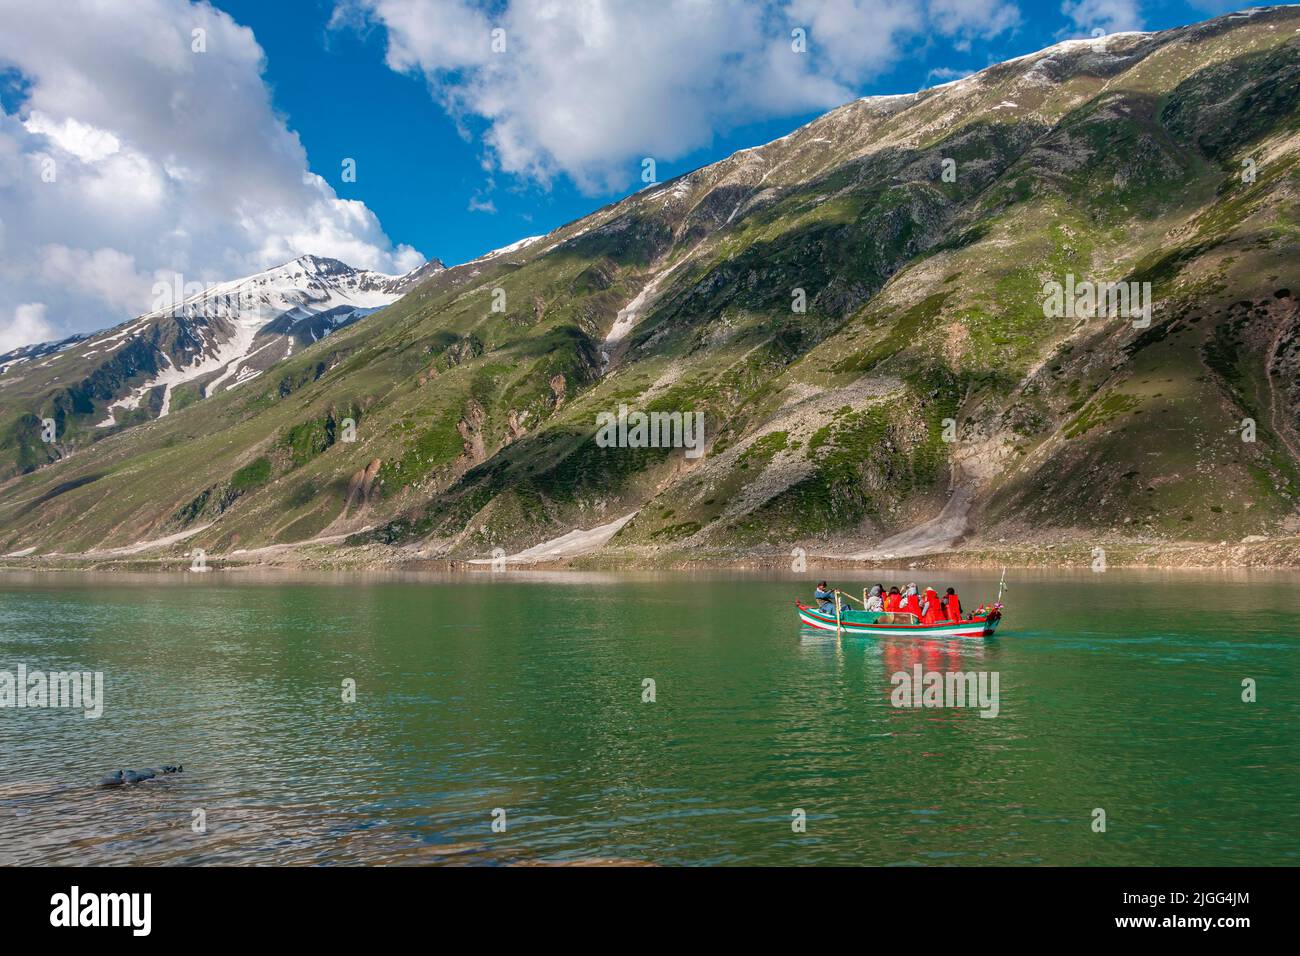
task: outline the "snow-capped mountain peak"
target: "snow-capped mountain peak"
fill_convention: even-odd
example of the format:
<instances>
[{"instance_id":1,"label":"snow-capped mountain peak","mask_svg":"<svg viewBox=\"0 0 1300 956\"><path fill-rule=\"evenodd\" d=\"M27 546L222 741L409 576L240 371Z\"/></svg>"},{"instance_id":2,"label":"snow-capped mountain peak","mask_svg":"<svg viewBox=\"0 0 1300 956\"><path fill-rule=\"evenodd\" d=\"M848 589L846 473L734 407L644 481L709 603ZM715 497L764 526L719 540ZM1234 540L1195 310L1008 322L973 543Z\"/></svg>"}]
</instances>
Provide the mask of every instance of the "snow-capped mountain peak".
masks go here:
<instances>
[{"instance_id":1,"label":"snow-capped mountain peak","mask_svg":"<svg viewBox=\"0 0 1300 956\"><path fill-rule=\"evenodd\" d=\"M50 382L69 380L64 369L83 379L82 385L105 412L97 427L108 428L170 414L178 390L184 388L187 403L242 385L302 348L391 304L424 279L445 268L435 259L402 276L355 268L335 258L304 255L253 275L218 283L185 282L181 276L155 284L151 311L104 332L75 337L49 346L28 346L0 357L0 377L48 376Z\"/></svg>"}]
</instances>

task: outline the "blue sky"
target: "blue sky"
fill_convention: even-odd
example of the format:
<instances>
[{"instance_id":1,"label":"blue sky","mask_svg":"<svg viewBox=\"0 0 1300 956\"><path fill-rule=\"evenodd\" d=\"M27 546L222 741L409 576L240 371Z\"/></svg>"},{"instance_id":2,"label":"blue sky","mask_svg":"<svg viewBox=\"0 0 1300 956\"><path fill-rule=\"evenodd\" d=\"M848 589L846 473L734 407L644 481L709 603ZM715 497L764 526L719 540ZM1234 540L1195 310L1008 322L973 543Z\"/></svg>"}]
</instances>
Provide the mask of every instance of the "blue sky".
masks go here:
<instances>
[{"instance_id":1,"label":"blue sky","mask_svg":"<svg viewBox=\"0 0 1300 956\"><path fill-rule=\"evenodd\" d=\"M1134 29L1159 30L1227 12L1224 0L941 0L276 0L62 0L58 3L0 0L0 350L110 326L147 310L157 284L212 283L249 275L309 252L392 274L408 271L430 256L455 265L529 235L545 233L641 186L642 161L652 157L659 182L774 138L857 96L914 91L1069 38ZM343 178L344 159L355 161L355 182Z\"/></svg>"}]
</instances>

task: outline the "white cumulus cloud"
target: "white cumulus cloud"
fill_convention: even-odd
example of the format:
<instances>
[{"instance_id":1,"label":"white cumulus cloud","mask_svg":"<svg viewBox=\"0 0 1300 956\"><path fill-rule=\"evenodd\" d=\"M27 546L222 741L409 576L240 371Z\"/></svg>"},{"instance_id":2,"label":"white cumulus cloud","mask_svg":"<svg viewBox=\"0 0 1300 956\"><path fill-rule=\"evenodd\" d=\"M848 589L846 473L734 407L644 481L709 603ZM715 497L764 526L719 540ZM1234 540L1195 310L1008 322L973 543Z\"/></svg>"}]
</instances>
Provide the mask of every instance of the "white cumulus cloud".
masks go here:
<instances>
[{"instance_id":1,"label":"white cumulus cloud","mask_svg":"<svg viewBox=\"0 0 1300 956\"><path fill-rule=\"evenodd\" d=\"M311 173L305 148L274 108L264 79L265 55L250 30L207 4L181 0L61 0L57 3L0 0L0 71L21 76L21 98L0 115L0 349L108 325L148 309L153 281L161 274L202 282L229 280L307 253L336 257L353 265L397 274L420 264L424 257L408 246L394 246L371 210L360 202L340 199L323 179ZM203 53L193 50L195 30L203 30Z\"/></svg>"},{"instance_id":2,"label":"white cumulus cloud","mask_svg":"<svg viewBox=\"0 0 1300 956\"><path fill-rule=\"evenodd\" d=\"M53 334L53 329L44 319L45 305L38 303L25 303L17 306L11 315L0 314L0 353L6 352L18 347L40 341L49 340Z\"/></svg>"},{"instance_id":3,"label":"white cumulus cloud","mask_svg":"<svg viewBox=\"0 0 1300 956\"><path fill-rule=\"evenodd\" d=\"M1021 24L1020 11L1015 4L1006 0L931 0L929 9L936 32L953 40L954 47L959 50L968 50L973 40L993 37L1015 29Z\"/></svg>"},{"instance_id":4,"label":"white cumulus cloud","mask_svg":"<svg viewBox=\"0 0 1300 956\"><path fill-rule=\"evenodd\" d=\"M716 132L740 124L830 108L852 99L864 82L895 65L910 47L938 36L949 38L957 48L1016 29L1020 11L1011 0L659 0L637 3L620 0L507 0L489 7L466 0L337 0L334 25L377 24L385 30L387 64L394 70L424 77L435 99L460 121L467 134L481 134L488 168L544 183L564 174L589 193L622 188L636 176L643 156L670 161L708 144ZM807 50L798 53L795 30L803 31Z\"/></svg>"},{"instance_id":5,"label":"white cumulus cloud","mask_svg":"<svg viewBox=\"0 0 1300 956\"><path fill-rule=\"evenodd\" d=\"M1083 34L1089 35L1098 30L1107 33L1143 30L1144 24L1138 0L1064 0L1060 11L1075 24Z\"/></svg>"}]
</instances>

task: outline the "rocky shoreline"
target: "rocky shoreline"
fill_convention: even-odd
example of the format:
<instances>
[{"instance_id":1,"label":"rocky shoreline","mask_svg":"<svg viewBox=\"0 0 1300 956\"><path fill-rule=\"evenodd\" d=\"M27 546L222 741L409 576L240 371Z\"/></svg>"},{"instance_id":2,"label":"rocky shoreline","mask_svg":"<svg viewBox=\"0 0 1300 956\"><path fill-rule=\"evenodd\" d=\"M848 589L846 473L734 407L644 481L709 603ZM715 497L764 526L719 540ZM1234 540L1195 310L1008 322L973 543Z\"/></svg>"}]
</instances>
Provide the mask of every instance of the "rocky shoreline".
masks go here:
<instances>
[{"instance_id":1,"label":"rocky shoreline","mask_svg":"<svg viewBox=\"0 0 1300 956\"><path fill-rule=\"evenodd\" d=\"M1150 541L1118 539L1051 541L1013 545L976 542L943 552L865 560L814 547L788 551L685 551L666 549L614 548L558 559L511 563L507 570L625 571L630 570L741 570L794 572L805 569L943 569L1024 568L1096 570L1126 568L1175 569L1300 569L1300 536L1247 539L1241 542ZM355 547L310 544L300 547L286 546L256 555L207 555L206 564L209 573L257 570L364 572L383 571L493 573L492 564L478 559L456 559L430 556L414 549L374 545ZM191 563L187 553L170 552L157 555L134 554L111 557L73 554L0 558L0 572L79 571L149 573L189 572Z\"/></svg>"}]
</instances>

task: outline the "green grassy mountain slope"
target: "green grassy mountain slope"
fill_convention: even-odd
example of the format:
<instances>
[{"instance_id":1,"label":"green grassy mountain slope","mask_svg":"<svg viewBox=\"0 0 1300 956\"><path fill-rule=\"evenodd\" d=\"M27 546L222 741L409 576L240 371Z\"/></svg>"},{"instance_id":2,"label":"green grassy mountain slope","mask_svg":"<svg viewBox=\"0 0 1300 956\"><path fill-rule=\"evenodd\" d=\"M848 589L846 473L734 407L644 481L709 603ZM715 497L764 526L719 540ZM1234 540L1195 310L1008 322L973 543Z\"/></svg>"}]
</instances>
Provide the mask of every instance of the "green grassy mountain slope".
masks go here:
<instances>
[{"instance_id":1,"label":"green grassy mountain slope","mask_svg":"<svg viewBox=\"0 0 1300 956\"><path fill-rule=\"evenodd\" d=\"M530 243L434 275L393 305L267 368L256 382L65 451L63 458L0 484L0 555L126 554L150 541L227 556L313 540L395 556L472 558L519 552L569 532L627 519L604 547L623 554L788 552L793 545L847 555L902 555L999 539L1205 541L1300 532L1300 9L1278 6L1171 31L1068 42L929 91L852 102L779 140L643 191ZM707 447L698 458L677 449L600 447L596 416L623 406L640 411L703 412ZM1044 282L1150 282L1153 307L1147 326L1122 316L1046 317Z\"/></svg>"}]
</instances>

